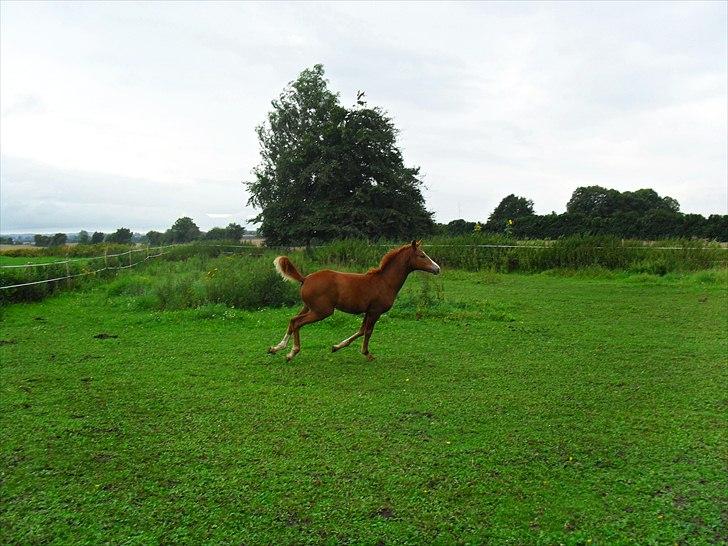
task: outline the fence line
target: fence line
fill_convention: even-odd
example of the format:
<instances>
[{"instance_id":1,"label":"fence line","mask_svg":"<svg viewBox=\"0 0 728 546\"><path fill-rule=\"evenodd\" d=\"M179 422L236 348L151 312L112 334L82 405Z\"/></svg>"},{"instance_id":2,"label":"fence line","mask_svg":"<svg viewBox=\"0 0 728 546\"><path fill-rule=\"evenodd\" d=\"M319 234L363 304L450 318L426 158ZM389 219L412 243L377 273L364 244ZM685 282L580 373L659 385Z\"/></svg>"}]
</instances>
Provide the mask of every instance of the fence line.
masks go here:
<instances>
[{"instance_id":1,"label":"fence line","mask_svg":"<svg viewBox=\"0 0 728 546\"><path fill-rule=\"evenodd\" d=\"M460 245L444 244L424 244L421 246L428 247L465 248L510 248L539 249L552 248L554 245L515 245L493 244L464 244ZM616 247L602 246L590 246L587 248L606 249L618 248L625 249L640 249L663 250L720 250L727 251L728 247L709 247L705 248L685 247L669 247L642 245L644 246L620 246ZM226 245L204 245L202 246L232 248L261 249L302 249L311 248L325 248L330 245L312 245L308 247L302 246L282 246L260 247L252 245ZM366 246L389 248L393 248L399 246L395 244L371 244Z\"/></svg>"},{"instance_id":2,"label":"fence line","mask_svg":"<svg viewBox=\"0 0 728 546\"><path fill-rule=\"evenodd\" d=\"M103 255L88 257L70 258L61 261L37 263L25 264L0 265L0 269L19 268L45 267L55 265L61 265L73 262L82 261L91 261L99 259L103 259L122 256L137 252L142 252L146 251L172 247L178 245L164 245L166 246L152 247L147 247L138 249L134 249L121 253L109 255Z\"/></svg>"},{"instance_id":3,"label":"fence line","mask_svg":"<svg viewBox=\"0 0 728 546\"><path fill-rule=\"evenodd\" d=\"M132 264L124 266L109 267L105 267L72 275L68 274L65 276L18 284L4 286L0 286L0 290L15 288L53 282L66 279L70 279L94 274L108 270L117 270L126 269L137 266L141 263L145 262L152 258L158 257L168 253L168 251L148 256ZM127 252L114 256L118 256L128 254Z\"/></svg>"},{"instance_id":4,"label":"fence line","mask_svg":"<svg viewBox=\"0 0 728 546\"><path fill-rule=\"evenodd\" d=\"M156 247L139 248L116 254L74 258L52 262L22 264L0 265L0 269L23 268L43 267L66 264L79 261L91 261L128 255L132 253L181 246L181 243ZM494 244L465 244L461 245L439 244L424 244L423 247L468 248L506 248L529 249L541 249L552 248L553 245L516 245ZM728 247L699 248L689 247L662 247L643 245L645 246L622 246L616 247L594 246L588 247L595 249L611 249L616 248L642 250L682 250L686 251L707 250L717 250L728 251ZM260 247L252 245L234 245L216 244L214 245L201 245L204 247L258 249L285 249L290 250L312 248L324 248L329 245L314 245L307 247L285 246ZM373 246L385 248L393 248L397 246L392 244L373 244L367 246Z\"/></svg>"},{"instance_id":5,"label":"fence line","mask_svg":"<svg viewBox=\"0 0 728 546\"><path fill-rule=\"evenodd\" d=\"M109 258L125 256L133 253L164 249L181 245L179 244L172 244L163 246L134 249L117 254L75 258L54 262L47 262L35 264L25 264L1 265L0 269L43 267L65 264L68 272L68 263L80 261L92 261L104 258L106 264ZM152 258L158 257L170 253L167 251L145 257L143 260L123 266L106 266L102 268L72 275L68 274L64 276L36 281L4 286L0 286L0 290L23 287L79 277L93 274L108 270L121 270L133 267ZM469 248L498 248L539 249L552 248L552 245L515 245L493 244L452 245L448 244L425 244L424 247ZM707 250L703 248L683 247L625 246L613 247L596 246L589 248L602 249L620 248L627 249L678 250ZM225 248L264 249L303 249L307 247L278 246L274 247L260 247L252 245L237 245L213 244L202 247ZM374 244L369 246L389 248L395 247L396 245ZM314 245L307 248L322 248L328 245ZM728 248L716 247L709 250L728 250ZM717 260L722 263L726 260Z\"/></svg>"}]
</instances>

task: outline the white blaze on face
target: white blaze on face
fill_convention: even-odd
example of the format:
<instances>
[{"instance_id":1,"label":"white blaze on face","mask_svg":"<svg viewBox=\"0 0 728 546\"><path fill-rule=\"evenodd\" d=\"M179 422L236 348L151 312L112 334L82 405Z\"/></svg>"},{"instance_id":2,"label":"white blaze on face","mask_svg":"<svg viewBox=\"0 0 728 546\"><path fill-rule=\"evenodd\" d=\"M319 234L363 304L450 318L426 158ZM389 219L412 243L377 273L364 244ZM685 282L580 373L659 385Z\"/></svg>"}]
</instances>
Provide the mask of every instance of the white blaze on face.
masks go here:
<instances>
[{"instance_id":1,"label":"white blaze on face","mask_svg":"<svg viewBox=\"0 0 728 546\"><path fill-rule=\"evenodd\" d=\"M423 251L424 256L430 261L432 268L432 272L435 274L439 274L440 270L440 266L433 260Z\"/></svg>"}]
</instances>

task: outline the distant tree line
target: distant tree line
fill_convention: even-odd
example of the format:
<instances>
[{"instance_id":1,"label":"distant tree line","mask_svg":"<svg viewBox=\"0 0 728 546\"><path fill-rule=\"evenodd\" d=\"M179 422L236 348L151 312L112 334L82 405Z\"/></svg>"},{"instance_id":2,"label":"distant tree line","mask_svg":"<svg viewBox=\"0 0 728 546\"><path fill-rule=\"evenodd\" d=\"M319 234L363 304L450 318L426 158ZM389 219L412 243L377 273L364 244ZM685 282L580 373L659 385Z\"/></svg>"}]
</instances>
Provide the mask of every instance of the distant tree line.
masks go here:
<instances>
[{"instance_id":1,"label":"distant tree line","mask_svg":"<svg viewBox=\"0 0 728 546\"><path fill-rule=\"evenodd\" d=\"M66 244L67 240L67 235L64 233L57 233L53 235L46 235L38 234L34 235L34 242L36 246L48 247L57 246L62 246Z\"/></svg>"},{"instance_id":2,"label":"distant tree line","mask_svg":"<svg viewBox=\"0 0 728 546\"><path fill-rule=\"evenodd\" d=\"M130 229L123 227L118 229L114 232L106 234L102 232L96 231L91 234L83 229L75 237L75 241L81 244L99 244L103 242L125 244L130 244L134 242L143 242L154 246L166 244L184 243L202 239L207 240L231 240L238 241L246 234L246 230L240 225L236 223L231 223L226 227L216 227L207 232L202 232L192 219L188 217L181 217L170 228L163 232L155 231L149 231L144 235L134 234ZM44 247L61 246L69 242L67 234L63 233L52 235L35 234L34 239L35 246ZM10 242L5 244L12 244L12 238L7 238Z\"/></svg>"},{"instance_id":3,"label":"distant tree line","mask_svg":"<svg viewBox=\"0 0 728 546\"><path fill-rule=\"evenodd\" d=\"M511 235L517 238L543 238L552 239L576 235L610 235L624 238L648 240L675 237L697 238L728 241L728 215L711 215L707 218L701 215L680 213L678 201L668 196L662 197L652 189L622 192L597 186L577 187L567 205L567 211L561 214L535 215L532 200L511 194L504 198L490 215L487 221L482 223L460 219L438 226L438 233L449 235L461 235L479 230Z\"/></svg>"},{"instance_id":4,"label":"distant tree line","mask_svg":"<svg viewBox=\"0 0 728 546\"><path fill-rule=\"evenodd\" d=\"M145 234L144 239L151 245L172 244L190 242L196 240L228 240L239 241L246 233L245 229L240 225L236 223L231 223L226 227L216 227L207 232L202 232L192 219L188 217L183 217L176 220L172 227L164 232L154 231L150 231Z\"/></svg>"}]
</instances>

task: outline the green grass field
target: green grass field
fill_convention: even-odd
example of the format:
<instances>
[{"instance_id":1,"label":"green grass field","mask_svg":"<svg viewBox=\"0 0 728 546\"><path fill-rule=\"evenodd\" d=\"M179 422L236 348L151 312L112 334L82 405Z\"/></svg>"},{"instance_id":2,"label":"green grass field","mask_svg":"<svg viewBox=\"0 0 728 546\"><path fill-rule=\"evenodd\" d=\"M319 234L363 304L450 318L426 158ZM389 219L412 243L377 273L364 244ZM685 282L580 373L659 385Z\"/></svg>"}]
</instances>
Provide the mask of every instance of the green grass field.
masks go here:
<instances>
[{"instance_id":1,"label":"green grass field","mask_svg":"<svg viewBox=\"0 0 728 546\"><path fill-rule=\"evenodd\" d=\"M728 295L725 274L708 273L672 278L640 276L611 278L448 272L441 276L445 300L418 311L407 303L423 279L411 276L400 303L378 323L370 346L377 359L369 364L354 345L333 355L329 347L355 331L360 319L340 313L302 330L303 352L291 363L265 353L268 346L279 341L294 308L244 311L211 304L198 309L162 312L143 309L132 296L110 296L103 285L86 292L68 292L39 303L6 305L1 322L2 423L0 543L124 543L338 544L469 543L517 544L726 543L728 520L726 449Z\"/></svg>"}]
</instances>

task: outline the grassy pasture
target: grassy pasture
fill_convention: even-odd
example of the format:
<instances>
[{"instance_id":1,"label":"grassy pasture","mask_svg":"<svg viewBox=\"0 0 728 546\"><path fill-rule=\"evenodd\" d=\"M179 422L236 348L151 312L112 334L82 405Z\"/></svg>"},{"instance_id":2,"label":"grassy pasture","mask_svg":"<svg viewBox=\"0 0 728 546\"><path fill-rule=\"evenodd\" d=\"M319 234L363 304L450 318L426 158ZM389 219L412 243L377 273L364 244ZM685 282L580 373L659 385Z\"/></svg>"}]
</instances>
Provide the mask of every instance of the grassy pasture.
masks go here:
<instances>
[{"instance_id":1,"label":"grassy pasture","mask_svg":"<svg viewBox=\"0 0 728 546\"><path fill-rule=\"evenodd\" d=\"M707 272L684 277L527 275L446 271L438 285L413 274L394 309L378 323L370 346L377 359L368 364L353 346L332 355L329 348L358 328L358 318L341 313L302 330L303 351L291 364L264 351L279 339L295 307L247 311L214 304L175 311L157 311L144 306L144 296L119 290L117 283L2 308L0 356L2 424L0 542L23 544L59 542L147 544L162 543L442 543L546 544L663 543L702 544L726 541L726 394L728 353L725 273Z\"/></svg>"}]
</instances>

